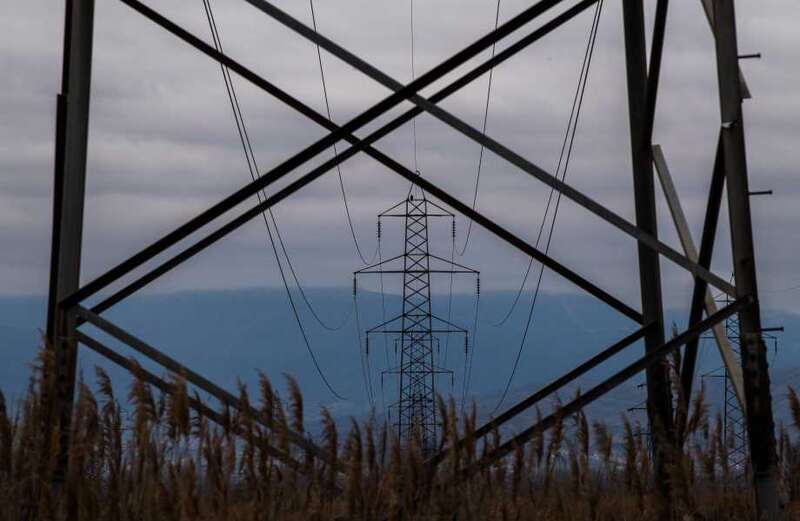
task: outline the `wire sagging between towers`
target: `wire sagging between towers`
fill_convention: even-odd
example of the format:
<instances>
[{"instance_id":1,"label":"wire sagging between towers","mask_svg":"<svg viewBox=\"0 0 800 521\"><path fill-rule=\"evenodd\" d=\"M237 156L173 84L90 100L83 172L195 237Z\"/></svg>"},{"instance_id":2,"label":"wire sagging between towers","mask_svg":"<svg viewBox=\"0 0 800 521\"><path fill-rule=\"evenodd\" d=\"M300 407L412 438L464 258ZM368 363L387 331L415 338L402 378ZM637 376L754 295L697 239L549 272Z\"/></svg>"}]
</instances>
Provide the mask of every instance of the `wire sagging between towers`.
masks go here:
<instances>
[{"instance_id":1,"label":"wire sagging between towers","mask_svg":"<svg viewBox=\"0 0 800 521\"><path fill-rule=\"evenodd\" d=\"M486 133L489 109L494 71L494 66L489 71L483 118L482 129L482 134ZM476 207L485 148L481 143L480 149L472 204L471 207L474 211ZM473 220L469 218L464 245L458 253L459 256L464 256L470 242ZM499 24L500 0L497 0L495 16L494 29L496 30ZM492 45L491 56L494 59L496 48L496 43Z\"/></svg>"},{"instance_id":2,"label":"wire sagging between towers","mask_svg":"<svg viewBox=\"0 0 800 521\"><path fill-rule=\"evenodd\" d=\"M362 263L366 265L374 262L377 257L377 247L371 259L367 260L363 254L355 232L355 228L352 220L345 187L341 170L340 163L336 163L336 167L342 199L350 232L356 252ZM332 121L331 112L328 96L327 86L321 54L320 46L316 43L316 49L326 111L328 120ZM309 0L313 29L316 34L317 26L313 0ZM338 150L335 142L332 146L334 154L334 157L338 157Z\"/></svg>"},{"instance_id":3,"label":"wire sagging between towers","mask_svg":"<svg viewBox=\"0 0 800 521\"><path fill-rule=\"evenodd\" d=\"M328 328L314 311L303 290L289 257L278 228L272 208L262 213L269 241L277 263L282 281L295 319L308 352L319 376L332 395L341 400L346 399L333 388L321 367L312 348L295 303L291 293L270 226L270 219L274 227L293 277L302 297L315 317L323 327ZM245 156L251 178L254 181L260 176L256 159L244 120L230 72L225 65L220 64L228 97L235 120L239 137ZM209 0L203 0L204 7L215 49L222 53L221 40L214 15ZM263 200L264 194L260 191L256 193L259 203ZM345 324L350 317L346 317L340 328Z\"/></svg>"},{"instance_id":4,"label":"wire sagging between towers","mask_svg":"<svg viewBox=\"0 0 800 521\"><path fill-rule=\"evenodd\" d=\"M590 29L577 86L567 127L565 134L555 175L557 178L563 162L562 182L565 180L569 165L586 86L588 82L588 75L595 47L596 39L604 0L599 0L596 6L593 20ZM506 398L517 369L532 321L535 307L540 290L545 266L541 264L526 323L513 366L501 397L493 410L492 414L498 411ZM561 199L560 190L556 197L555 206L544 251L545 255L549 252ZM524 288L533 263L533 258L531 258L520 288L510 310L500 322L501 325L511 316ZM555 190L551 188L543 218L537 237L536 246L538 247L547 218L548 213Z\"/></svg>"}]
</instances>

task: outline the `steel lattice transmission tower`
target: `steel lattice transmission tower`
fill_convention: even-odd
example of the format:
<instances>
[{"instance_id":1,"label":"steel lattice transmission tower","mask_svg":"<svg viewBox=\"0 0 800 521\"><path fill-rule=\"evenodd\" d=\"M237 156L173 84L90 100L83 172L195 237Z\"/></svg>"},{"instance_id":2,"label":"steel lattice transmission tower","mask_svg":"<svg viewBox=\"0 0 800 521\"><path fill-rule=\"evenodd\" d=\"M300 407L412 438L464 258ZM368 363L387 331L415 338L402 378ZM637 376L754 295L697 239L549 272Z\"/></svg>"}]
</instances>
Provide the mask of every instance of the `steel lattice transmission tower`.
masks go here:
<instances>
[{"instance_id":1,"label":"steel lattice transmission tower","mask_svg":"<svg viewBox=\"0 0 800 521\"><path fill-rule=\"evenodd\" d=\"M746 430L746 420L744 411L737 397L729 371L726 367L723 367L724 377L724 394L723 431L727 439L729 467L737 477L745 477L747 470L748 451L747 446L748 442ZM725 321L725 328L726 334L738 362L741 362L741 354L739 338L740 333L738 315L733 315ZM726 296L725 301L729 302L730 298Z\"/></svg>"},{"instance_id":2,"label":"steel lattice transmission tower","mask_svg":"<svg viewBox=\"0 0 800 521\"><path fill-rule=\"evenodd\" d=\"M746 478L749 471L749 456L746 413L736 393L735 382L728 367L724 366L716 370L703 375L703 377L723 378L722 428L725 438L728 466L734 477L739 480ZM724 325L725 335L737 363L741 365L741 351L739 317L734 314L725 320ZM781 331L783 328L764 328L762 332L764 340L772 345L773 350L777 350L777 337L766 332L769 331ZM722 306L730 304L731 300L730 296L721 296L716 299L718 304Z\"/></svg>"},{"instance_id":3,"label":"steel lattice transmission tower","mask_svg":"<svg viewBox=\"0 0 800 521\"><path fill-rule=\"evenodd\" d=\"M453 233L455 233L454 215L428 199L423 191L412 187L405 199L379 215L378 228L380 234L382 219L391 217L404 219L404 250L402 254L357 271L354 275L369 274L399 274L403 277L402 309L400 314L368 330L366 336L368 349L371 334L384 334L394 336L394 346L399 347L399 363L385 372L398 376L398 401L390 407L396 410L395 428L399 438L405 442L416 440L426 453L435 450L439 423L436 405L436 377L443 374L452 375L452 371L438 364L441 336L454 334L463 335L466 354L469 331L433 314L431 300L431 274L456 274L461 273L478 275L477 271L432 254L429 247L429 217L451 218Z\"/></svg>"},{"instance_id":4,"label":"steel lattice transmission tower","mask_svg":"<svg viewBox=\"0 0 800 521\"><path fill-rule=\"evenodd\" d=\"M730 371L728 367L724 366L701 376L705 378L721 378L723 382L722 419L722 432L725 439L728 467L735 478L743 478L747 472L747 460L748 456L745 412L739 400ZM725 336L737 363L741 363L741 357L738 316L734 315L725 320L724 325ZM725 305L731 301L728 297L723 297L716 300L721 305ZM708 340L714 337L703 337Z\"/></svg>"}]
</instances>

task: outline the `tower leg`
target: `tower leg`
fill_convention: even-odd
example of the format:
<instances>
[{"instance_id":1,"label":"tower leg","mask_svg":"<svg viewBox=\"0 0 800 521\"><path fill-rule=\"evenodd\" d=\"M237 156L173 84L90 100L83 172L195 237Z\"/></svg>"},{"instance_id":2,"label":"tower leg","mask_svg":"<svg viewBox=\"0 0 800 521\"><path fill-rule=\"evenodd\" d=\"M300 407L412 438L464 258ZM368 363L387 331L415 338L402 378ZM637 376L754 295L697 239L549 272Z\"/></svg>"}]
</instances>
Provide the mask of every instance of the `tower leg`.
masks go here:
<instances>
[{"instance_id":1,"label":"tower leg","mask_svg":"<svg viewBox=\"0 0 800 521\"><path fill-rule=\"evenodd\" d=\"M770 520L780 519L781 513L778 499L777 458L766 348L762 337L750 209L742 109L742 94L738 64L738 51L733 0L714 0L713 9L722 128L721 133L724 152L734 270L737 297L751 296L754 302L739 313L740 344L751 460L758 518Z\"/></svg>"},{"instance_id":2,"label":"tower leg","mask_svg":"<svg viewBox=\"0 0 800 521\"><path fill-rule=\"evenodd\" d=\"M53 354L45 382L50 382L43 397L48 413L45 441L52 439L52 429L58 429L59 449L54 476L56 486L63 481L66 473L72 406L74 394L77 352L75 333L76 322L73 312L58 305L60 301L79 288L89 113L94 7L94 0L66 0L62 87L58 105L53 221L50 278L46 335L48 347Z\"/></svg>"},{"instance_id":3,"label":"tower leg","mask_svg":"<svg viewBox=\"0 0 800 521\"><path fill-rule=\"evenodd\" d=\"M405 231L403 308L401 322L401 353L398 431L401 440L418 443L427 456L435 449L437 438L437 415L435 399L435 368L433 358L432 312L430 298L430 262L428 240L428 208L424 193L420 190L416 200L412 193L405 202Z\"/></svg>"},{"instance_id":4,"label":"tower leg","mask_svg":"<svg viewBox=\"0 0 800 521\"><path fill-rule=\"evenodd\" d=\"M628 97L634 188L636 223L639 229L657 238L654 179L651 148L645 135L647 75L643 4L642 0L623 0L623 9ZM647 409L654 454L655 481L663 497L669 497L668 463L672 453L673 423L671 388L667 365L657 364L650 367L646 372L647 392ZM658 253L639 242L638 253L642 307L645 321L655 323L645 337L645 351L649 352L664 344L664 331L660 268Z\"/></svg>"}]
</instances>

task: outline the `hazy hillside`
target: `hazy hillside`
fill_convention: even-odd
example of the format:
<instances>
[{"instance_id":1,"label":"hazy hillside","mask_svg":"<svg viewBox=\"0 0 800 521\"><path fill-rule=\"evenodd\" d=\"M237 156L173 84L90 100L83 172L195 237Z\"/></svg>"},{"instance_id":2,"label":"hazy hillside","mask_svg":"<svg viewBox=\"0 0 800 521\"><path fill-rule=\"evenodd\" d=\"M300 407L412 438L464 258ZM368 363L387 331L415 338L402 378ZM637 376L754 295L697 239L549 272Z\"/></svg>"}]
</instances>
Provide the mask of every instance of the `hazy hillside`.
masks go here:
<instances>
[{"instance_id":1,"label":"hazy hillside","mask_svg":"<svg viewBox=\"0 0 800 521\"><path fill-rule=\"evenodd\" d=\"M335 400L316 372L282 290L252 289L248 290L189 292L135 298L108 312L110 319L225 387L235 391L237 378L253 386L259 369L282 387L282 373L294 374L302 387L311 418L321 404L327 405L338 415L361 415L369 411L353 314L340 330L331 332L319 326L301 302L300 308L310 341L320 366L336 391L348 399ZM506 406L634 329L634 325L590 297L541 295ZM469 396L475 398L485 415L494 408L505 385L518 350L531 296L525 294L512 317L501 327L491 327L509 307L514 295L509 293L483 293L480 301L477 342L470 338L470 349L475 349ZM44 299L31 297L0 298L0 386L12 400L24 387L29 374L28 364L36 351L44 318ZM786 383L800 380L800 354L797 350L800 317L768 312L768 323L785 325L777 357L773 353L773 376L779 409L785 408L784 391ZM394 376L380 374L395 365L393 343L377 336L370 342L369 373L377 410L397 399ZM308 294L323 319L333 326L341 322L354 309L351 289L309 290ZM449 346L443 341L439 354L439 364L453 370L453 377L442 376L437 383L442 394L452 393L460 400L464 378L464 340L453 337ZM644 395L635 385L642 381L641 376L598 403L590 412L607 417L636 404ZM382 321L381 295L360 291L358 298L358 320L362 331ZM602 368L593 372L579 383L584 389L641 354L642 346L635 345ZM475 295L454 295L452 321L472 329L475 305ZM705 342L700 358L699 375L720 366L713 343ZM87 379L93 379L93 364L110 365L85 348L81 351L80 368ZM386 296L386 318L398 314L400 301L398 296ZM433 312L447 318L447 297L436 299L440 307ZM111 370L122 386L129 380L122 372ZM709 392L714 396L719 386L716 379L709 381ZM682 323L684 313L670 313L668 318Z\"/></svg>"}]
</instances>

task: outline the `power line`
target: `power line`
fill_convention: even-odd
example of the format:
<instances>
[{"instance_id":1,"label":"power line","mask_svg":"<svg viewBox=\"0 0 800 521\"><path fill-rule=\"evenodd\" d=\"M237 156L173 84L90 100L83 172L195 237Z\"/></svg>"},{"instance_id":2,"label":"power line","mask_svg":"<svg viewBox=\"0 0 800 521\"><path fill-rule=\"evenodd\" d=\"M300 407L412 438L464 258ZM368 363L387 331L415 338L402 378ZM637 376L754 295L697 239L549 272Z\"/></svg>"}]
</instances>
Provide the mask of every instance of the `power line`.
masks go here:
<instances>
[{"instance_id":1,"label":"power line","mask_svg":"<svg viewBox=\"0 0 800 521\"><path fill-rule=\"evenodd\" d=\"M245 123L233 81L228 69L221 65L227 93L235 119L239 136L248 165L252 180L257 178L259 170L256 159ZM300 281L284 242L273 209L269 208L268 213L291 274L300 294L302 299L316 321L325 329L331 331L338 331L349 321L352 312L344 317L337 326L332 326L323 321L315 309L307 295ZM221 51L222 45L211 4L204 0L204 5L216 48ZM262 203L262 192L257 192L257 199ZM265 224L267 226L267 215L262 213Z\"/></svg>"},{"instance_id":2,"label":"power line","mask_svg":"<svg viewBox=\"0 0 800 521\"><path fill-rule=\"evenodd\" d=\"M489 70L488 81L482 128L482 133L486 134L489 107L493 77L494 67ZM472 204L471 208L475 211L479 188L479 184L482 168L485 147L482 143L480 148L478 165ZM473 219L469 219L464 245L458 256L463 256L467 250L470 240L473 223ZM496 30L499 22L500 0L498 0L496 6L496 10L494 28ZM495 57L496 41L492 46L491 57Z\"/></svg>"},{"instance_id":3,"label":"power line","mask_svg":"<svg viewBox=\"0 0 800 521\"><path fill-rule=\"evenodd\" d=\"M588 79L588 74L592 59L604 0L600 0L597 5L587 44L587 49L585 53L578 84L579 97L576 106L574 100L575 115L568 147L565 159L563 177L566 177L583 100L586 86ZM506 397L516 372L532 321L534 309L540 290L545 266L541 265L526 324L513 367L502 395L492 413L499 409ZM549 251L561 198L561 191L556 198L556 203L545 249L545 255Z\"/></svg>"},{"instance_id":4,"label":"power line","mask_svg":"<svg viewBox=\"0 0 800 521\"><path fill-rule=\"evenodd\" d=\"M362 376L367 392L367 396L371 406L374 406L374 399L371 376L368 348L365 354L361 354L361 335L356 289L354 285L353 304L353 310L357 332L359 358L362 369ZM345 210L348 225L356 252L362 263L367 264L374 262L379 252L379 242L371 260L367 260L364 256L357 238L352 220L340 165L338 162L336 166L342 200ZM320 47L317 43L316 49L326 111L328 120L332 122L332 118ZM313 0L309 0L313 29L317 34L317 26ZM338 157L338 150L335 142L332 147L334 152L334 157Z\"/></svg>"},{"instance_id":5,"label":"power line","mask_svg":"<svg viewBox=\"0 0 800 521\"><path fill-rule=\"evenodd\" d=\"M761 293L776 293L787 292L796 290L800 289L800 284L795 284L790 286L782 288L771 289L767 290L761 290Z\"/></svg>"},{"instance_id":6,"label":"power line","mask_svg":"<svg viewBox=\"0 0 800 521\"><path fill-rule=\"evenodd\" d=\"M248 168L251 178L255 181L259 175L256 159L246 127L233 82L227 67L220 64L229 100L236 122L238 134L246 157ZM282 281L296 321L305 345L317 372L330 392L337 398L341 400L346 399L336 392L323 372L310 343L289 287L280 258L266 214L262 213L269 241L276 259ZM214 45L217 51L222 52L221 40L211 5L208 0L203 0L204 7L211 32ZM305 295L292 267L292 273L304 299ZM281 245L288 263L291 267L291 262L282 240ZM269 213L277 233L278 227L270 208ZM256 194L259 202L262 202L262 191ZM313 312L310 302L306 299L306 303Z\"/></svg>"},{"instance_id":7,"label":"power line","mask_svg":"<svg viewBox=\"0 0 800 521\"><path fill-rule=\"evenodd\" d=\"M323 321L311 303L299 281L298 277L291 261L273 213L271 209L269 210L280 246L283 253L287 260L287 264L301 296L310 312L318 324L325 329L333 332L341 330L350 320L353 314L353 309L350 310L337 325L332 326Z\"/></svg>"},{"instance_id":8,"label":"power line","mask_svg":"<svg viewBox=\"0 0 800 521\"><path fill-rule=\"evenodd\" d=\"M474 356L477 346L477 340L478 322L480 299L479 289L476 295L474 319L473 320L473 339L471 348L465 354L465 371L464 382L462 391L461 410L463 416L466 400L471 382L471 378Z\"/></svg>"},{"instance_id":9,"label":"power line","mask_svg":"<svg viewBox=\"0 0 800 521\"><path fill-rule=\"evenodd\" d=\"M337 398L341 400L347 399L334 390L321 368L320 365L312 348L304 327L303 326L297 308L289 290L282 264L278 260L278 266L283 283L287 291L287 295L295 318L308 351L316 370L330 392ZM269 225L267 225L267 230L273 250L277 259L278 255Z\"/></svg>"},{"instance_id":10,"label":"power line","mask_svg":"<svg viewBox=\"0 0 800 521\"><path fill-rule=\"evenodd\" d=\"M410 29L411 51L411 77L412 83L415 79L415 42L414 33L415 35L414 26L414 0L410 0ZM413 155L415 172L419 173L417 150L416 117L412 119L413 149Z\"/></svg>"},{"instance_id":11,"label":"power line","mask_svg":"<svg viewBox=\"0 0 800 521\"><path fill-rule=\"evenodd\" d=\"M528 265L521 284L510 307L500 320L489 323L493 327L500 327L511 317L520 299L533 265L533 258L530 258ZM551 195L548 199L546 209L535 245L538 249L539 242L549 208L552 195L552 188L551 190Z\"/></svg>"},{"instance_id":12,"label":"power line","mask_svg":"<svg viewBox=\"0 0 800 521\"><path fill-rule=\"evenodd\" d=\"M361 351L362 342L360 322L358 310L358 306L356 286L356 282L354 279L353 296L353 306L355 317L355 325L357 334L359 358L361 365L362 375L367 393L367 396L371 406L374 406L374 397L371 378L371 370L369 362L369 350L367 346L364 355Z\"/></svg>"},{"instance_id":13,"label":"power line","mask_svg":"<svg viewBox=\"0 0 800 521\"><path fill-rule=\"evenodd\" d=\"M383 373L389 371L391 367L389 358L387 337L385 333L386 331L386 311L384 287L383 272L379 273L379 283L381 299L381 312L382 314L381 323L384 324L382 328L384 334L382 335L385 361L384 371L381 375L381 407L384 412L384 416L387 423L389 422L387 410L385 403L385 398L383 380ZM378 254L378 263L382 264L381 235L381 226L379 219L377 232ZM395 352L395 363L397 362Z\"/></svg>"},{"instance_id":14,"label":"power line","mask_svg":"<svg viewBox=\"0 0 800 521\"><path fill-rule=\"evenodd\" d=\"M567 128L565 132L555 173L558 179L561 167L564 160L570 135L574 135L573 128L573 122L576 115L576 109L580 94L584 77L584 72L589 56L590 46L594 46L590 34L590 39L587 43L577 87L573 99L569 118ZM533 266L533 258L531 257L520 285L513 301L507 312L499 320L489 323L493 327L499 327L506 323L512 315L519 302ZM542 237L555 192L551 187L548 197L541 223L537 233L535 245L538 249ZM565 181L567 172L565 168L561 175L560 181ZM594 16L598 14L599 3ZM561 194L559 191L558 200L560 201ZM591 29L594 30L594 24Z\"/></svg>"},{"instance_id":15,"label":"power line","mask_svg":"<svg viewBox=\"0 0 800 521\"><path fill-rule=\"evenodd\" d=\"M447 321L450 322L452 318L453 285L454 283L454 274L450 272L449 281L448 303L447 310ZM455 255L455 218L452 222L451 239L451 250L450 263L453 264ZM450 335L447 335L445 343L444 361L442 366L446 366L448 356L450 339Z\"/></svg>"},{"instance_id":16,"label":"power line","mask_svg":"<svg viewBox=\"0 0 800 521\"><path fill-rule=\"evenodd\" d=\"M357 239L350 211L345 187L339 162L336 166L342 199L344 205L347 221L355 248L358 256L364 265L374 263L377 252L377 248L371 260L367 260L363 254L359 243ZM332 121L331 113L326 82L320 48L319 44L316 44L316 48L325 104L328 120ZM313 29L316 34L317 26L313 0L309 0ZM334 152L334 157L338 157L338 151L335 142L332 147Z\"/></svg>"}]
</instances>

